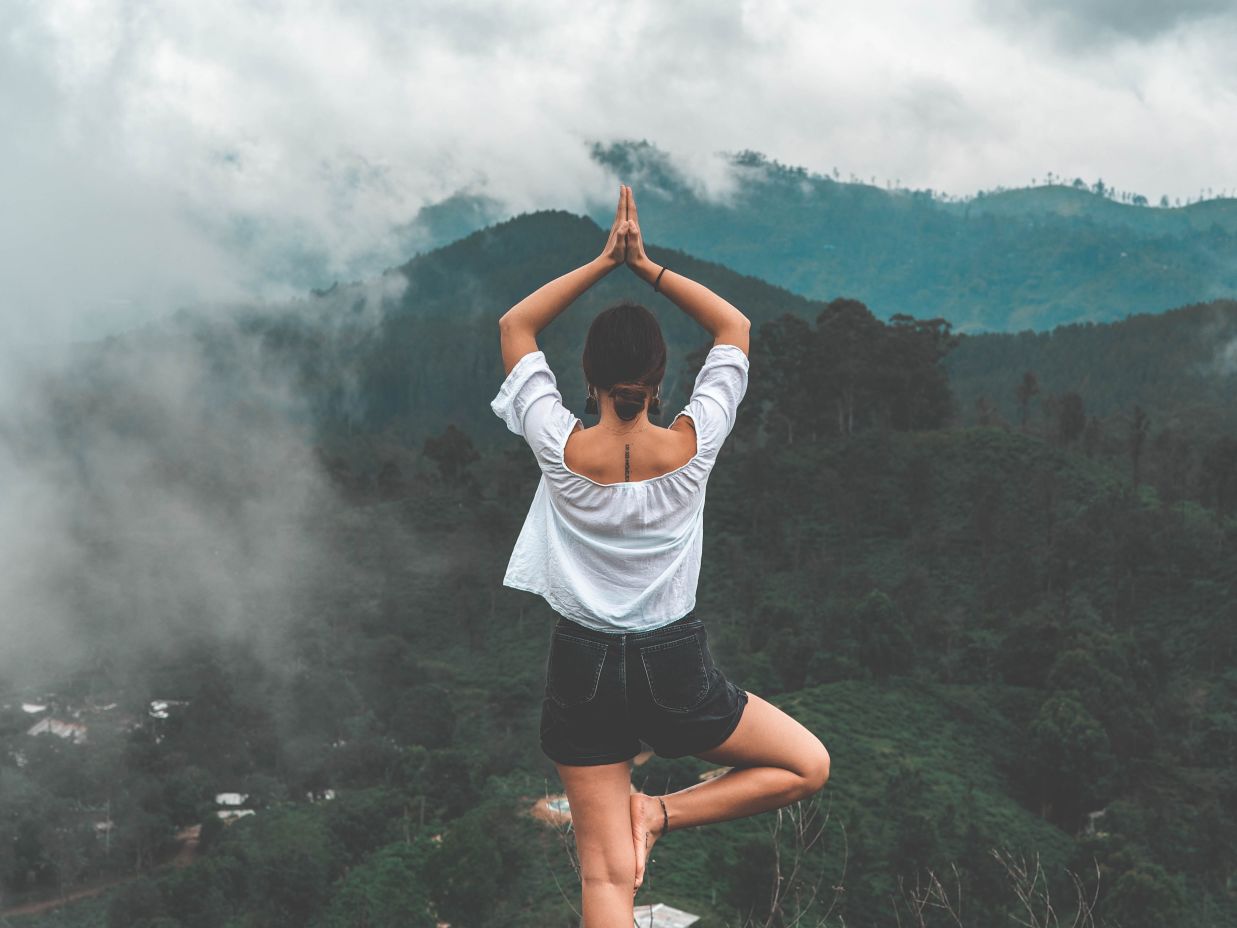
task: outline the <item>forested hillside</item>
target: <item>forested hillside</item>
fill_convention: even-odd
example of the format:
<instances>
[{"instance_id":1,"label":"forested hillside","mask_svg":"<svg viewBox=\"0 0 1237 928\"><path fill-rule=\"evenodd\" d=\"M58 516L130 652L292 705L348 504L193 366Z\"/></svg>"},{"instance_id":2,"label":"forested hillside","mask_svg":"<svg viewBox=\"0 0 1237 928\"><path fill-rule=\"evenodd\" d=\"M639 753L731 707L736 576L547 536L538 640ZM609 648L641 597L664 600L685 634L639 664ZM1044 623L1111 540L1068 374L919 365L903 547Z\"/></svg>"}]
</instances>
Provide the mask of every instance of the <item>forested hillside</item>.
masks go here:
<instances>
[{"instance_id":1,"label":"forested hillside","mask_svg":"<svg viewBox=\"0 0 1237 928\"><path fill-rule=\"evenodd\" d=\"M731 181L726 191L708 195L667 153L644 141L594 146L593 158L619 181L634 185L647 239L758 277L808 297L825 301L843 295L864 301L886 319L896 313L948 318L958 332L1045 330L1064 323L1115 321L1129 314L1163 311L1186 304L1237 296L1237 200L1221 198L1171 205L1153 192L1119 195L1098 179L1044 177L1028 188L985 192L961 200L930 190L907 189L892 181L816 173L772 161L754 151L727 158ZM460 194L424 211L417 221L434 241L444 242L504 215L500 203L483 195ZM591 216L599 223L608 222L608 205L600 202Z\"/></svg>"},{"instance_id":2,"label":"forested hillside","mask_svg":"<svg viewBox=\"0 0 1237 928\"><path fill-rule=\"evenodd\" d=\"M19 689L0 680L0 833L2 905L59 897L98 881L107 891L13 924L164 928L367 925L571 926L577 886L562 833L527 813L558 782L535 737L552 612L538 597L501 587L501 575L540 474L530 452L487 408L502 379L495 318L530 289L594 255L600 232L589 220L548 212L497 225L366 285L336 288L277 314L246 312L236 322L185 315L167 328L87 347L77 363L30 385L58 418L54 435L0 422L30 461L68 449L55 479L89 486L73 516L74 542L110 564L139 541L146 556L182 543L175 525L152 519L123 535L96 462L107 448L157 462L157 473L130 468L129 507L175 488L224 523L245 518L276 485L296 485L294 532L260 532L244 561L300 538L316 556L278 561L295 581L285 604L248 591L228 623L156 596L87 596L83 578L44 571L83 596L69 630L85 657L73 671ZM1191 928L1234 924L1237 856L1237 458L1231 429L1160 444L1160 408L1129 433L1115 425L1129 405L1098 391L1040 412L1020 361L982 357L992 339L959 339L944 318L901 315L848 298L816 303L663 248L657 255L708 283L753 317L750 390L711 480L699 604L718 661L736 681L804 720L831 750L832 777L821 797L821 833L772 913L769 890L796 849L794 830L766 816L666 836L637 902L663 901L701 916L700 928L791 922L819 889L801 924L915 925L915 885L937 873L968 928L1002 924L1024 909L1000 853L1040 865L1062 924L1071 918L1076 874L1102 928ZM569 407L583 412L577 355L592 315L620 294L648 299L647 287L617 273L542 333ZM322 482L302 482L289 455L274 479L247 467L230 416L256 421L253 442L280 437L276 415L301 417ZM668 303L657 308L673 352L664 394L683 399L709 340ZM204 362L177 417L164 420L145 380L183 360L188 345ZM978 393L1026 394L1026 417L990 410L981 426L963 416L953 358ZM635 768L635 783L654 793L695 783L710 765L653 758ZM1179 415L1220 424L1222 394L1198 391L1164 400ZM1136 355L1140 324L1087 331L1120 355ZM87 740L29 731L45 715L87 727ZM1145 331L1158 343L1205 310L1192 308ZM300 400L281 413L247 364ZM1180 460L1211 461L1198 481L1169 479ZM118 382L114 354L141 377ZM213 551L189 572L217 570Z\"/></svg>"},{"instance_id":3,"label":"forested hillside","mask_svg":"<svg viewBox=\"0 0 1237 928\"><path fill-rule=\"evenodd\" d=\"M418 444L450 423L468 424L483 444L505 432L497 418L485 414L502 372L494 319L535 287L594 257L603 231L586 218L546 211L507 221L415 259L368 284L340 285L286 308L276 323L264 312L249 323L268 353L302 372L323 436L394 432L403 444ZM957 336L958 346L946 359L956 402L950 414L966 422L979 422L979 400L1007 421L1018 421L1023 412L1051 418L1056 414L1049 395L1076 392L1085 402L1085 414L1101 417L1132 415L1135 404L1155 414L1155 427L1198 424L1212 431L1234 425L1232 405L1224 401L1236 372L1230 344L1237 335L1232 301L1160 314L1144 314L1110 325L1082 323L1058 328L1054 333L960 336L951 318L913 314L916 328L932 327L938 341ZM641 300L657 313L672 354L662 395L686 399L683 370L674 360L708 342L694 322L623 270L591 289L539 336L568 405L586 392L579 360L585 331L597 311L622 296ZM724 294L758 325L788 314L809 321L827 305L650 242L656 258ZM821 367L841 363L875 368L894 355L875 352L859 332L840 336L851 347L839 350L833 339L824 339ZM1043 381L1039 394L1020 405L1015 391L1027 370ZM885 305L868 303L871 326L884 319L898 332L898 314ZM354 442L343 452L354 458L358 450ZM837 306L857 303L848 293Z\"/></svg>"},{"instance_id":4,"label":"forested hillside","mask_svg":"<svg viewBox=\"0 0 1237 928\"><path fill-rule=\"evenodd\" d=\"M412 444L452 423L466 426L483 440L497 439L506 429L487 407L503 377L496 320L505 310L542 284L596 257L606 234L589 219L561 212L540 212L498 224L387 272L380 281L336 287L287 308L273 324L267 313L255 314L248 325L261 340L266 352L304 374L303 388L312 399L324 437L397 431ZM694 321L625 269L619 269L594 286L538 337L565 397L585 396L581 359L585 332L598 311L618 299L632 296L655 311L674 358L709 341ZM813 303L779 288L668 248L659 248L657 257L723 293L758 324L786 312L810 315ZM681 363L671 361L662 394L673 396L684 388Z\"/></svg>"},{"instance_id":5,"label":"forested hillside","mask_svg":"<svg viewBox=\"0 0 1237 928\"><path fill-rule=\"evenodd\" d=\"M1015 422L1026 416L1040 417L1051 412L1051 398L1073 393L1085 399L1085 413L1103 416L1132 413L1138 405L1160 426L1197 427L1213 432L1237 433L1237 406L1231 401L1237 388L1237 302L1222 300L1206 304L1182 307L1159 314L1141 314L1113 323L1082 323L1060 326L1049 332L990 333L963 336L946 362L962 415L975 422L981 400L988 413ZM1010 386L1011 372L1020 378L1028 371L1035 375L1037 391L1023 399Z\"/></svg>"}]
</instances>

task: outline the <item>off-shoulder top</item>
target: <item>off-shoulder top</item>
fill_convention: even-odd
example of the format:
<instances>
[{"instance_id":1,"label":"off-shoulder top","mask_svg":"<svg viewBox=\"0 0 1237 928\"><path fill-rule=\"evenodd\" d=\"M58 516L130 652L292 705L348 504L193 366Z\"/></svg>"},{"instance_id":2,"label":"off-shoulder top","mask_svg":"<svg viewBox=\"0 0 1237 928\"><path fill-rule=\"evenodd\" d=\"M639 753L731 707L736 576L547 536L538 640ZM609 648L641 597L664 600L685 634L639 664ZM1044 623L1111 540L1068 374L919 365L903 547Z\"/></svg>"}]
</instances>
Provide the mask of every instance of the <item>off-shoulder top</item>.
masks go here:
<instances>
[{"instance_id":1,"label":"off-shoulder top","mask_svg":"<svg viewBox=\"0 0 1237 928\"><path fill-rule=\"evenodd\" d=\"M702 549L706 484L720 450L731 430L748 384L749 358L738 345L714 344L700 369L687 405L675 417L688 415L695 427L697 451L688 462L669 472L645 480L603 484L568 469L562 450L579 419L563 405L554 375L540 349L525 355L512 368L490 406L509 429L526 440L540 465L541 477L503 578L503 585L541 595L556 612L584 625L610 632L646 630L674 621L695 608Z\"/></svg>"}]
</instances>

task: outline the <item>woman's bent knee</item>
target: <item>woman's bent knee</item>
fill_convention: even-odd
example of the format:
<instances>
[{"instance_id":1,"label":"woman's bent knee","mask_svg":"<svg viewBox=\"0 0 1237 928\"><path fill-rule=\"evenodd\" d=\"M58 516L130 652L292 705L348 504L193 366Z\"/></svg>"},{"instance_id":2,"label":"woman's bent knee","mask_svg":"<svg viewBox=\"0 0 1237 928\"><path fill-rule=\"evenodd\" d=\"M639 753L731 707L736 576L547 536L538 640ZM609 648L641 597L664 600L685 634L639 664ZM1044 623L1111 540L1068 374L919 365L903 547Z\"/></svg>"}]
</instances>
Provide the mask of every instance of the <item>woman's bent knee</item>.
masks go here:
<instances>
[{"instance_id":1,"label":"woman's bent knee","mask_svg":"<svg viewBox=\"0 0 1237 928\"><path fill-rule=\"evenodd\" d=\"M817 742L819 747L807 761L801 774L803 793L803 798L807 798L823 789L829 777L830 771L830 755L823 745Z\"/></svg>"}]
</instances>

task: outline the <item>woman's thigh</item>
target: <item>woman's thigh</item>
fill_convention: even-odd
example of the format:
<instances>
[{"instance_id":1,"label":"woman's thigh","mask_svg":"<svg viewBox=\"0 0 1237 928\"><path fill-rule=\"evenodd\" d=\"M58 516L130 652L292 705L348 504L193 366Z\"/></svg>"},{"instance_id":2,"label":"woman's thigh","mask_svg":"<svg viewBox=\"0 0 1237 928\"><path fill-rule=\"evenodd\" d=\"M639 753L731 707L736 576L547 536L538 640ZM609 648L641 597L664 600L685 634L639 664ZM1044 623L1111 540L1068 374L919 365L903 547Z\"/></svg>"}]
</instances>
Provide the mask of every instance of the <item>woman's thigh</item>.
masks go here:
<instances>
[{"instance_id":1,"label":"woman's thigh","mask_svg":"<svg viewBox=\"0 0 1237 928\"><path fill-rule=\"evenodd\" d=\"M629 798L632 791L630 760L616 763L588 766L572 766L555 763L566 790L581 868L586 878L609 881L625 886L634 883L635 867L635 853L632 835Z\"/></svg>"},{"instance_id":2,"label":"woman's thigh","mask_svg":"<svg viewBox=\"0 0 1237 928\"><path fill-rule=\"evenodd\" d=\"M747 704L735 730L721 745L695 755L711 763L736 767L773 766L790 770L807 779L820 778L822 771L827 776L829 755L819 738L795 719L769 702L749 691Z\"/></svg>"}]
</instances>

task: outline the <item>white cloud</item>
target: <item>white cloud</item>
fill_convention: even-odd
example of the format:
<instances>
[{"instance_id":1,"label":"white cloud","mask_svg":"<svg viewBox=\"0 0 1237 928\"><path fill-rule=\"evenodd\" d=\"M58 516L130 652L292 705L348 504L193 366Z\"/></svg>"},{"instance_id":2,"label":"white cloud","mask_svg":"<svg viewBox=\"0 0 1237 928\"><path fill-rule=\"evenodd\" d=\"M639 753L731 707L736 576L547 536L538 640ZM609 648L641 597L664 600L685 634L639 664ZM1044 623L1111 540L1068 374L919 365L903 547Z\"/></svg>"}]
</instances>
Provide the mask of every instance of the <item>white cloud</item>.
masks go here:
<instances>
[{"instance_id":1,"label":"white cloud","mask_svg":"<svg viewBox=\"0 0 1237 928\"><path fill-rule=\"evenodd\" d=\"M863 5L804 2L580 3L236 2L146 4L130 0L6 4L0 14L0 197L11 220L0 227L0 273L9 283L0 303L0 336L11 341L95 336L190 301L279 296L313 285L366 276L404 259L415 244L401 231L419 208L464 187L497 198L513 212L551 207L580 211L611 196L613 183L588 157L588 142L645 138L669 152L710 194L724 198L729 183L714 154L754 148L784 163L960 193L1055 174L1095 179L1157 199L1237 186L1230 153L1237 145L1237 80L1229 58L1237 36L1230 4L1197 0L1169 15L1156 3L1117 10L1110 0L923 4L875 0Z\"/></svg>"},{"instance_id":2,"label":"white cloud","mask_svg":"<svg viewBox=\"0 0 1237 928\"><path fill-rule=\"evenodd\" d=\"M296 614L299 591L323 564L333 563L325 537L306 530L307 513L331 498L303 426L305 400L287 376L263 358L260 341L229 326L218 326L210 349L185 336L165 337L157 331L80 351L68 348L24 363L10 356L0 368L0 578L0 676L10 683L48 676L96 655L82 650L98 644L129 655L173 650L188 636L242 637L256 647L275 649Z\"/></svg>"},{"instance_id":3,"label":"white cloud","mask_svg":"<svg viewBox=\"0 0 1237 928\"><path fill-rule=\"evenodd\" d=\"M222 310L207 324L194 314L149 325L131 336L88 345L56 346L35 356L0 350L0 666L0 682L11 687L57 679L65 670L110 657L116 670L133 662L181 652L196 639L240 642L280 673L296 668L288 632L302 622L306 610L321 612L336 592L375 589L370 565L356 553L356 536L392 533L381 542L400 552L408 568L439 577L449 564L443 551L427 548L407 521L386 521L341 499L318 457L314 391L307 389L298 362L273 349L267 335L292 312L278 306L262 326ZM323 346L318 360L337 357L381 316L383 303L399 299L408 282L394 273L357 287L342 287L326 298L304 300L299 315L308 339ZM354 401L360 386L347 380L336 383L338 407ZM373 605L367 598L348 607L363 613Z\"/></svg>"}]
</instances>

